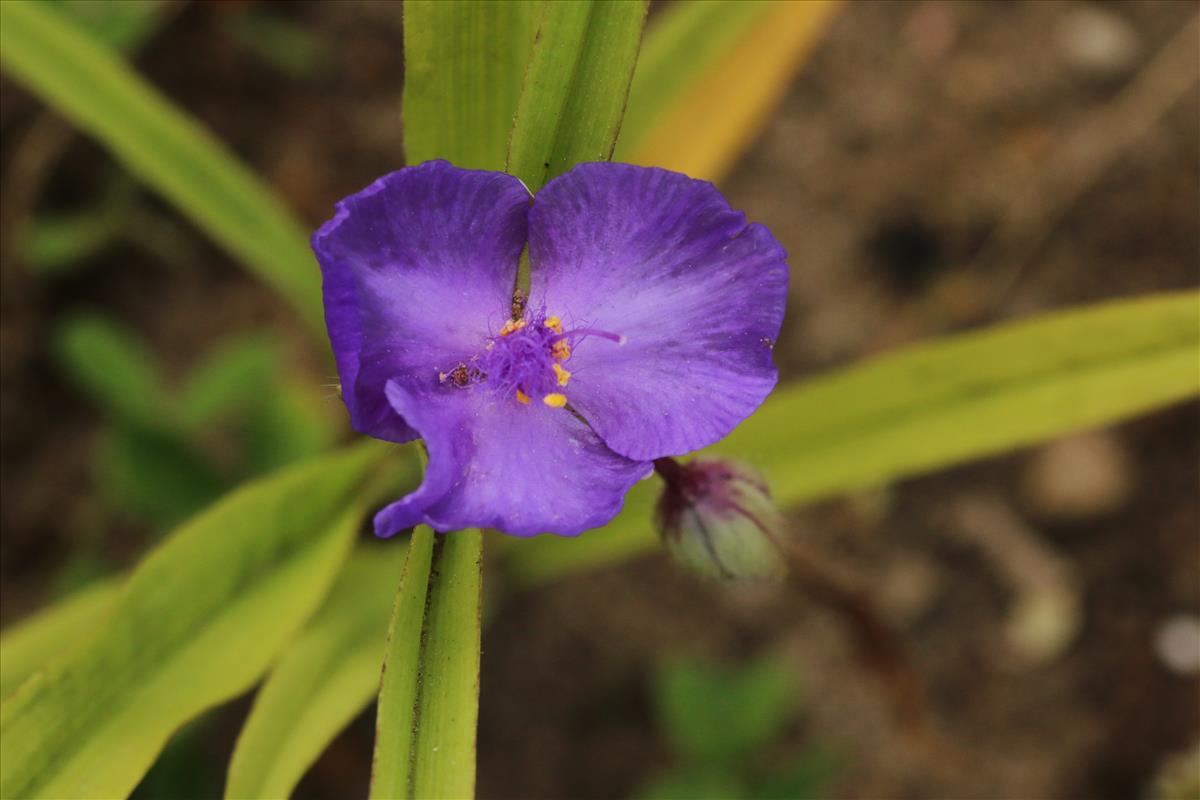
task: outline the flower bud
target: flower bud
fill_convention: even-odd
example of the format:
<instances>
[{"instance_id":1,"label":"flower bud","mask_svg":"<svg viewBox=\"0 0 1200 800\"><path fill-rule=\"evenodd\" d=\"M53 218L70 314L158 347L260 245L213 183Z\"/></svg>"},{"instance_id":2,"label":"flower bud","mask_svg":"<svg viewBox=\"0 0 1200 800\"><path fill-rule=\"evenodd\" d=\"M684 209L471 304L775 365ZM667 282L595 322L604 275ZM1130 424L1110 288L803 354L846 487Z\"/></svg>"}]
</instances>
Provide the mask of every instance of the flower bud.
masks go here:
<instances>
[{"instance_id":1,"label":"flower bud","mask_svg":"<svg viewBox=\"0 0 1200 800\"><path fill-rule=\"evenodd\" d=\"M772 501L765 481L757 471L744 464L713 458L698 458L684 465L668 458L655 461L655 468L666 484L657 508L657 519L660 535L667 549L678 562L703 575L728 580L779 579L786 572L783 552L778 538L784 527L783 517Z\"/></svg>"}]
</instances>

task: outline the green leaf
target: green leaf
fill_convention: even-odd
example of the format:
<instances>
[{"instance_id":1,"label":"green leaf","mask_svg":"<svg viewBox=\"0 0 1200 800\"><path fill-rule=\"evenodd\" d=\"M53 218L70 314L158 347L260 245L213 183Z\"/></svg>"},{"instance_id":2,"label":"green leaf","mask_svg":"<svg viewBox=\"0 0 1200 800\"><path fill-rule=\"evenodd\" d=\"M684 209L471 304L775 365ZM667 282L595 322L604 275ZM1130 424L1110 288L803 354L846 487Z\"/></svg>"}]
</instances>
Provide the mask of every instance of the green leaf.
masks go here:
<instances>
[{"instance_id":1,"label":"green leaf","mask_svg":"<svg viewBox=\"0 0 1200 800\"><path fill-rule=\"evenodd\" d=\"M138 49L158 31L168 14L169 2L165 0L107 0L101 3L90 0L60 0L56 5L87 29L96 39L110 47L126 52Z\"/></svg>"},{"instance_id":2,"label":"green leaf","mask_svg":"<svg viewBox=\"0 0 1200 800\"><path fill-rule=\"evenodd\" d=\"M153 355L131 332L110 320L94 316L74 318L64 322L56 334L55 349L59 364L74 384L89 395L105 411L118 418L141 423L159 422L169 407L165 388Z\"/></svg>"},{"instance_id":3,"label":"green leaf","mask_svg":"<svg viewBox=\"0 0 1200 800\"><path fill-rule=\"evenodd\" d=\"M93 629L106 617L123 582L119 577L98 581L55 604L6 629L0 637L0 698L8 698L25 680L54 657L65 653L77 644L84 634Z\"/></svg>"},{"instance_id":4,"label":"green leaf","mask_svg":"<svg viewBox=\"0 0 1200 800\"><path fill-rule=\"evenodd\" d=\"M318 272L303 229L246 167L194 120L178 109L120 59L64 15L38 2L0 2L0 63L10 75L77 126L100 141L137 178L159 192L231 254L289 300L316 331L324 331Z\"/></svg>"},{"instance_id":5,"label":"green leaf","mask_svg":"<svg viewBox=\"0 0 1200 800\"><path fill-rule=\"evenodd\" d=\"M710 452L753 462L765 473L778 503L786 507L897 480L1114 422L1195 396L1200 390L1196 356L1200 343L1200 292L1186 291L1099 304L936 340L776 390L764 406ZM642 482L628 494L623 512L603 530L570 541L548 537L506 544L508 564L518 582L533 583L639 554L657 546L649 518L658 488L656 483Z\"/></svg>"},{"instance_id":6,"label":"green leaf","mask_svg":"<svg viewBox=\"0 0 1200 800\"><path fill-rule=\"evenodd\" d=\"M688 764L667 770L655 776L632 796L637 800L745 800L746 791L737 774L702 764Z\"/></svg>"},{"instance_id":7,"label":"green leaf","mask_svg":"<svg viewBox=\"0 0 1200 800\"><path fill-rule=\"evenodd\" d=\"M432 531L422 526L415 529L393 613L378 712L371 790L371 798L469 797L474 795L476 726L478 716L482 536L478 530L458 531L442 536L435 556Z\"/></svg>"},{"instance_id":8,"label":"green leaf","mask_svg":"<svg viewBox=\"0 0 1200 800\"><path fill-rule=\"evenodd\" d=\"M396 577L400 574L406 546L395 541L383 546L361 546L352 556L320 611L301 635L288 648L260 690L238 740L229 769L226 798L289 797L303 775L337 733L368 705L378 691L387 635L390 608Z\"/></svg>"},{"instance_id":9,"label":"green leaf","mask_svg":"<svg viewBox=\"0 0 1200 800\"><path fill-rule=\"evenodd\" d=\"M696 763L736 765L770 742L779 734L793 712L794 681L786 665L773 658L765 658L736 668L725 668L696 661L682 661L667 665L657 675L655 697L663 725L677 753Z\"/></svg>"},{"instance_id":10,"label":"green leaf","mask_svg":"<svg viewBox=\"0 0 1200 800\"><path fill-rule=\"evenodd\" d=\"M243 487L185 525L140 563L118 598L112 612L72 653L35 675L0 707L0 797L113 797L129 794L174 730L205 709L242 693L252 685L318 606L342 565L362 518L364 481L379 470L386 450L373 442L321 458Z\"/></svg>"},{"instance_id":11,"label":"green leaf","mask_svg":"<svg viewBox=\"0 0 1200 800\"><path fill-rule=\"evenodd\" d=\"M831 18L837 3L831 0L782 3L763 0L743 0L739 2L695 2L670 4L648 27L632 85L616 160L671 169L702 179L720 182L761 130Z\"/></svg>"},{"instance_id":12,"label":"green leaf","mask_svg":"<svg viewBox=\"0 0 1200 800\"><path fill-rule=\"evenodd\" d=\"M529 190L536 192L548 180L570 169L575 163L610 160L617 139L637 55L647 3L642 0L580 0L576 2L545 2L542 7L536 39L522 88L509 146L507 171L524 181Z\"/></svg>"},{"instance_id":13,"label":"green leaf","mask_svg":"<svg viewBox=\"0 0 1200 800\"><path fill-rule=\"evenodd\" d=\"M104 439L95 453L95 478L110 503L162 529L178 523L217 499L229 485L204 455L173 431L132 424L118 424Z\"/></svg>"},{"instance_id":14,"label":"green leaf","mask_svg":"<svg viewBox=\"0 0 1200 800\"><path fill-rule=\"evenodd\" d=\"M503 170L505 163L507 142L535 29L534 15L539 5L531 0L461 0L452 3L439 0L408 0L403 5L404 21L405 79L403 105L406 160L410 165L441 157L467 169Z\"/></svg>"},{"instance_id":15,"label":"green leaf","mask_svg":"<svg viewBox=\"0 0 1200 800\"><path fill-rule=\"evenodd\" d=\"M247 336L226 342L209 354L189 375L181 393L180 401L182 417L187 427L196 428L212 425L230 418L259 403L261 398L278 380L280 369L280 355L277 348L263 337Z\"/></svg>"}]
</instances>

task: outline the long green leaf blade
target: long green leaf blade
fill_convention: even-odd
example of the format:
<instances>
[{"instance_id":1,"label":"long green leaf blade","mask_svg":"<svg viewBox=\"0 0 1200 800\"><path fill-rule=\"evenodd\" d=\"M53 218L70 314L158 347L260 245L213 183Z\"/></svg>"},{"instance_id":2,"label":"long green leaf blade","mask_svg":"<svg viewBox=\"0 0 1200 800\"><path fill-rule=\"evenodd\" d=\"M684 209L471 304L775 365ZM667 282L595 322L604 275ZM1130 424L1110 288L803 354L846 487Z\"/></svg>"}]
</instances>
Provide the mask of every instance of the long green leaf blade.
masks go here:
<instances>
[{"instance_id":1,"label":"long green leaf blade","mask_svg":"<svg viewBox=\"0 0 1200 800\"><path fill-rule=\"evenodd\" d=\"M413 798L468 798L474 795L476 765L475 756L478 710L481 633L482 537L480 530L463 530L446 535L434 565L421 667L421 681L416 718L419 722L414 751Z\"/></svg>"},{"instance_id":2,"label":"long green leaf blade","mask_svg":"<svg viewBox=\"0 0 1200 800\"><path fill-rule=\"evenodd\" d=\"M360 546L339 577L324 605L301 635L288 648L256 696L253 709L242 730L231 761L226 792L227 798L289 797L304 774L333 738L373 699L379 687L394 586L402 567L406 546L395 541L384 546Z\"/></svg>"},{"instance_id":3,"label":"long green leaf blade","mask_svg":"<svg viewBox=\"0 0 1200 800\"><path fill-rule=\"evenodd\" d=\"M97 627L110 611L123 581L115 578L99 581L5 630L0 638L0 698L8 698L21 684L53 658L69 651Z\"/></svg>"},{"instance_id":4,"label":"long green leaf blade","mask_svg":"<svg viewBox=\"0 0 1200 800\"><path fill-rule=\"evenodd\" d=\"M711 452L752 462L763 470L780 505L793 505L924 473L1143 413L1200 394L1200 293L1185 291L1084 307L934 341L777 390L765 405ZM659 486L643 483L630 492L623 512L603 530L571 541L548 537L510 545L508 564L520 582L533 583L640 553L655 546L649 515Z\"/></svg>"},{"instance_id":5,"label":"long green leaf blade","mask_svg":"<svg viewBox=\"0 0 1200 800\"><path fill-rule=\"evenodd\" d=\"M168 199L267 284L283 294L318 332L323 328L318 272L303 229L245 166L211 135L66 16L42 3L15 0L0 3L0 61L6 71L74 124L103 143L132 174Z\"/></svg>"},{"instance_id":6,"label":"long green leaf blade","mask_svg":"<svg viewBox=\"0 0 1200 800\"><path fill-rule=\"evenodd\" d=\"M201 711L249 689L318 605L343 563L362 516L362 483L381 462L385 450L372 442L307 463L245 486L185 525L143 561L134 572L104 624L75 651L34 676L0 707L0 797L115 797L129 794L174 730Z\"/></svg>"},{"instance_id":7,"label":"long green leaf blade","mask_svg":"<svg viewBox=\"0 0 1200 800\"><path fill-rule=\"evenodd\" d=\"M371 798L466 798L474 795L475 753L479 687L482 534L477 530L457 531L440 538L435 548L433 531L422 526L415 529L393 613L379 704L371 789Z\"/></svg>"},{"instance_id":8,"label":"long green leaf blade","mask_svg":"<svg viewBox=\"0 0 1200 800\"><path fill-rule=\"evenodd\" d=\"M538 4L532 0L461 0L447 3L440 0L408 0L404 5L405 80L403 106L406 157L410 165L436 158L445 158L461 168L503 170L505 163L507 142L535 29L534 16Z\"/></svg>"},{"instance_id":9,"label":"long green leaf blade","mask_svg":"<svg viewBox=\"0 0 1200 800\"><path fill-rule=\"evenodd\" d=\"M418 722L414 717L419 691L421 647L434 540L433 530L419 525L413 533L391 616L378 703L376 733L370 792L370 798L409 798L412 785L412 749Z\"/></svg>"},{"instance_id":10,"label":"long green leaf blade","mask_svg":"<svg viewBox=\"0 0 1200 800\"><path fill-rule=\"evenodd\" d=\"M522 180L532 192L579 162L608 160L612 156L632 78L647 4L641 0L578 0L574 2L544 2L537 35L523 85L509 146L508 171Z\"/></svg>"}]
</instances>

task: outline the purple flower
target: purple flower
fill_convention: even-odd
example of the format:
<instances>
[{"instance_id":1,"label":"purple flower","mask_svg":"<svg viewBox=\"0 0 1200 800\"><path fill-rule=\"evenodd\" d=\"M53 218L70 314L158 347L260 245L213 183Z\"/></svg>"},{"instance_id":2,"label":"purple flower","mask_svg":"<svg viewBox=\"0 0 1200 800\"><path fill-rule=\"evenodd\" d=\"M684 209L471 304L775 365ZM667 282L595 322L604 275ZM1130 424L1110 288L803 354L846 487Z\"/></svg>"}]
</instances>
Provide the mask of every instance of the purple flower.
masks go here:
<instances>
[{"instance_id":1,"label":"purple flower","mask_svg":"<svg viewBox=\"0 0 1200 800\"><path fill-rule=\"evenodd\" d=\"M322 269L326 320L351 421L357 431L394 442L423 438L430 458L423 483L414 492L384 508L375 518L376 534L387 537L420 522L442 531L479 525L522 536L546 532L574 536L615 516L630 485L650 474L653 459L700 449L723 437L762 403L778 379L770 353L784 314L787 274L784 251L763 226L746 222L711 184L665 170L607 163L582 164L544 186L533 200L518 179L502 173L463 170L441 160L391 173L338 204L336 216L314 234L313 246ZM518 261L528 243L532 279L527 303L514 300Z\"/></svg>"}]
</instances>

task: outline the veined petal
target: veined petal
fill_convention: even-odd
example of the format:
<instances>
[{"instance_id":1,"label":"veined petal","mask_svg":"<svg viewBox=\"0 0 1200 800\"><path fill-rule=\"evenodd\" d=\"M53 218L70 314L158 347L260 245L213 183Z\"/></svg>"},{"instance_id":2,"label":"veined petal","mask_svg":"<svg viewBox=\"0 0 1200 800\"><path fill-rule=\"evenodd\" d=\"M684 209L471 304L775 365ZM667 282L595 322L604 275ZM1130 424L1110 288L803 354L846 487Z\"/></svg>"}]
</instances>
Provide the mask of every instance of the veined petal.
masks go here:
<instances>
[{"instance_id":1,"label":"veined petal","mask_svg":"<svg viewBox=\"0 0 1200 800\"><path fill-rule=\"evenodd\" d=\"M573 347L569 400L613 450L637 460L691 452L719 440L760 405L778 380L771 353L783 319L787 290L786 252L763 226L748 223L711 184L665 170L621 164L585 163L547 184L537 195L529 216L532 271L531 301L571 320L571 327L603 330L624 336L622 346L593 337Z\"/></svg>"},{"instance_id":2,"label":"veined petal","mask_svg":"<svg viewBox=\"0 0 1200 800\"><path fill-rule=\"evenodd\" d=\"M551 533L568 536L605 524L619 511L628 488L651 472L650 462L630 460L610 450L591 429L567 411L538 404L525 405L498 399L481 388L442 388L435 399L394 381L387 383L386 396L396 411L414 427L428 447L429 463L424 482L416 491L378 512L375 522L377 536L389 536L420 522L442 531L473 527L492 527L517 536Z\"/></svg>"},{"instance_id":3,"label":"veined petal","mask_svg":"<svg viewBox=\"0 0 1200 800\"><path fill-rule=\"evenodd\" d=\"M444 161L433 161L387 174L362 191L339 202L336 215L316 232L311 242L322 270L326 320L346 404L355 430L383 439L406 442L417 434L387 403L384 388L389 378L434 385L440 372L452 370L463 357L479 350L489 329L508 316L519 256L525 244L530 194L516 178L500 173L459 169Z\"/></svg>"}]
</instances>

